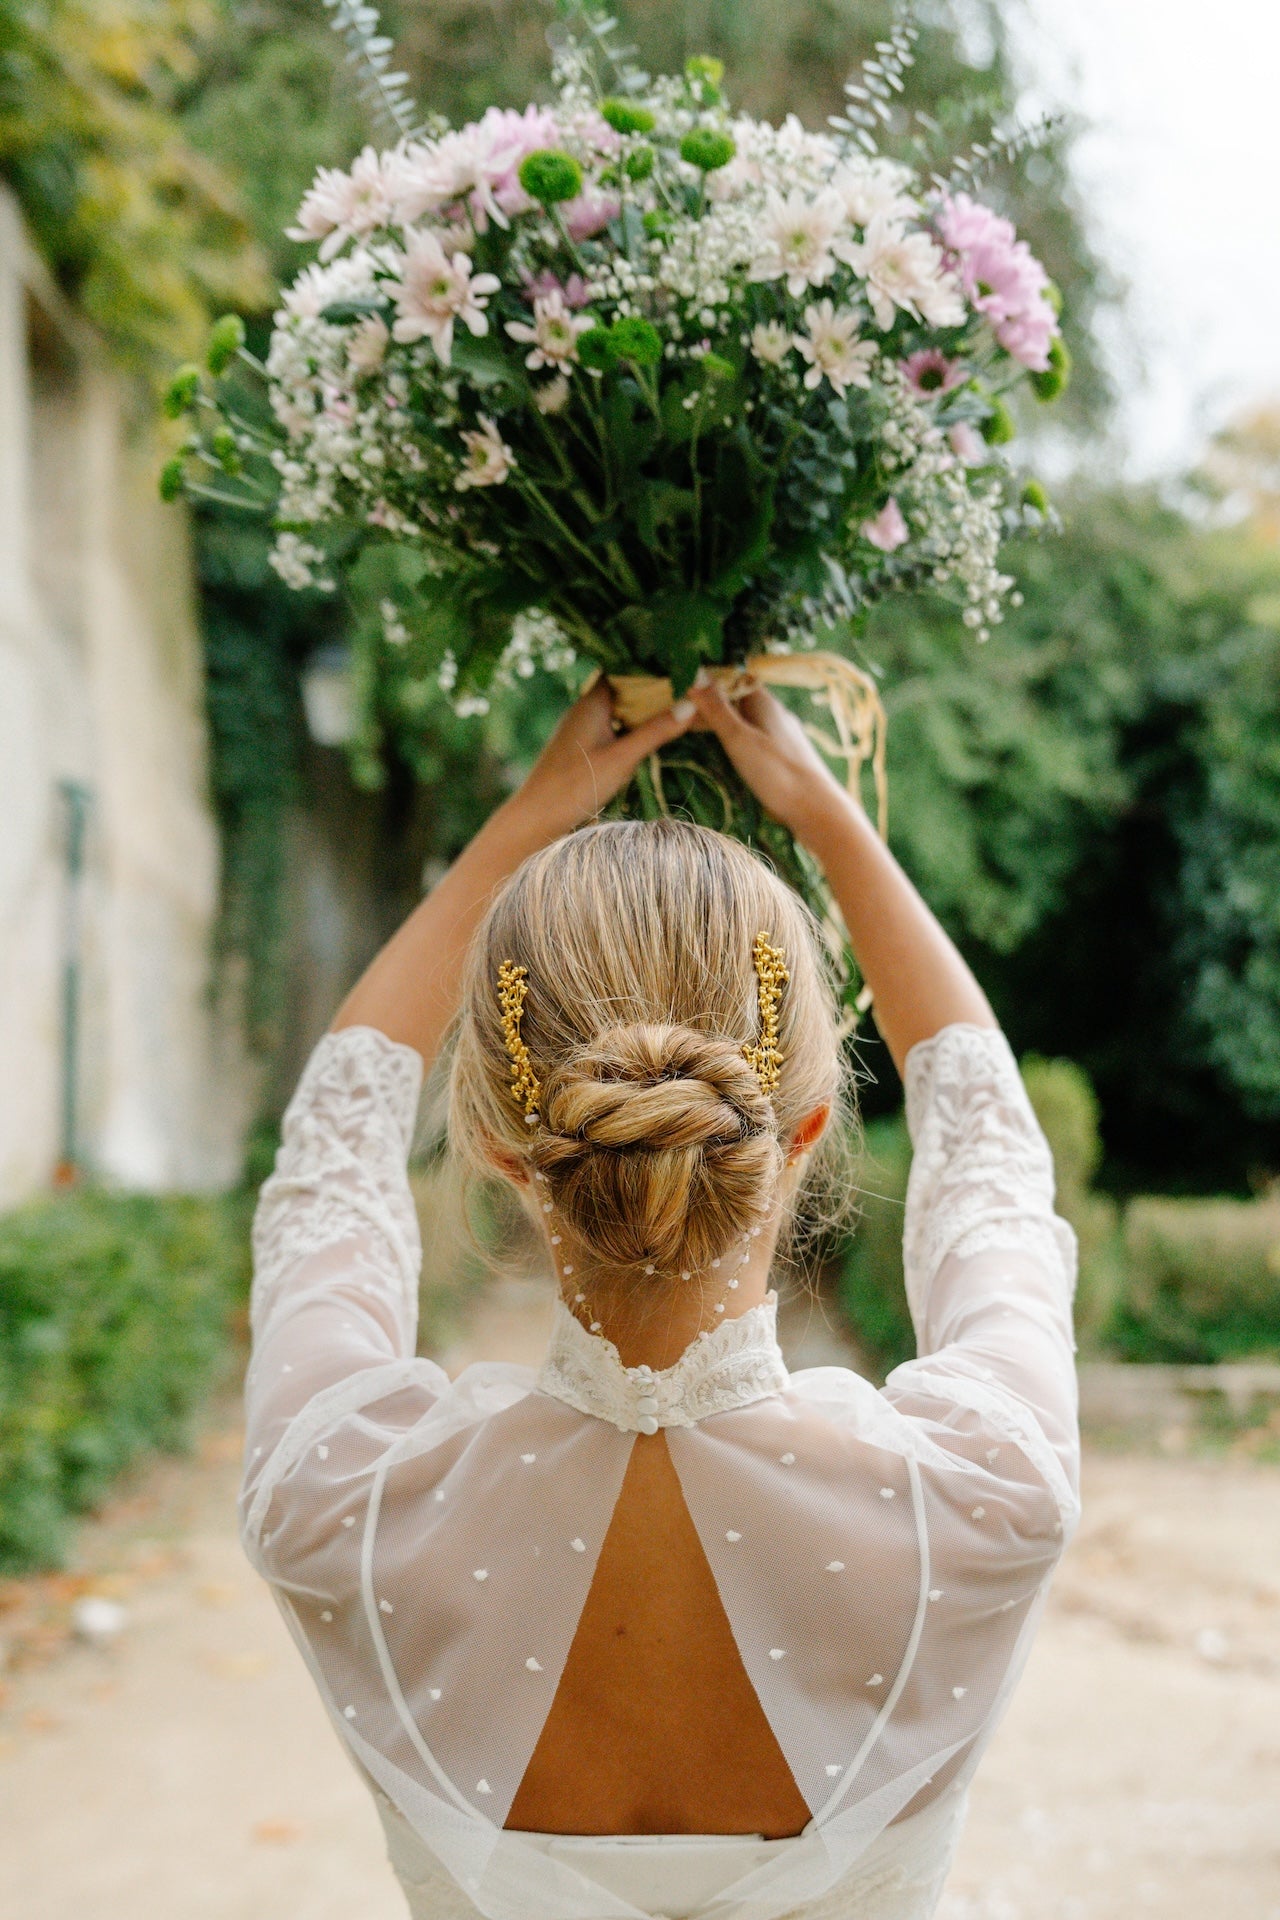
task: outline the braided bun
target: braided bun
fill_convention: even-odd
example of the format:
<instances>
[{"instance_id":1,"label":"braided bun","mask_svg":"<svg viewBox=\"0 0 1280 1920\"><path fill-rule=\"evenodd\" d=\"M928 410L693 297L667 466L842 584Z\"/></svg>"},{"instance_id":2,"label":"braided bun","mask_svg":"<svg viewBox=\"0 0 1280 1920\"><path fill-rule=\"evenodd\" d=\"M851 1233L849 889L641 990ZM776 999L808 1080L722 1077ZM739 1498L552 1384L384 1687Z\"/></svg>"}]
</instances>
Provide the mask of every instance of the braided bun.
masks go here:
<instances>
[{"instance_id":1,"label":"braided bun","mask_svg":"<svg viewBox=\"0 0 1280 1920\"><path fill-rule=\"evenodd\" d=\"M549 1072L542 1091L543 1124L530 1144L533 1164L545 1177L556 1205L570 1229L609 1268L652 1264L668 1272L703 1269L765 1214L783 1161L771 1102L762 1093L757 1074L730 1040L681 1025L637 1024L612 1028Z\"/></svg>"},{"instance_id":2,"label":"braided bun","mask_svg":"<svg viewBox=\"0 0 1280 1920\"><path fill-rule=\"evenodd\" d=\"M767 864L738 842L684 820L596 822L564 837L527 859L494 898L469 950L451 1078L450 1134L470 1170L482 1176L504 1169L530 1204L552 1208L574 1246L574 1266L596 1299L602 1286L640 1303L688 1272L692 1282L776 1207L787 1221L794 1184L783 1176L786 1148L819 1107L839 1104L844 1075L836 1011L816 922ZM777 1074L768 1096L745 1049L759 1051L764 1037L754 950L759 935L785 951L788 978L776 1007ZM523 970L519 1037L537 1093L537 1124L528 1125L497 992L504 963ZM853 1189L841 1156L848 1129L835 1126L803 1164L808 1178L823 1177L833 1219Z\"/></svg>"}]
</instances>

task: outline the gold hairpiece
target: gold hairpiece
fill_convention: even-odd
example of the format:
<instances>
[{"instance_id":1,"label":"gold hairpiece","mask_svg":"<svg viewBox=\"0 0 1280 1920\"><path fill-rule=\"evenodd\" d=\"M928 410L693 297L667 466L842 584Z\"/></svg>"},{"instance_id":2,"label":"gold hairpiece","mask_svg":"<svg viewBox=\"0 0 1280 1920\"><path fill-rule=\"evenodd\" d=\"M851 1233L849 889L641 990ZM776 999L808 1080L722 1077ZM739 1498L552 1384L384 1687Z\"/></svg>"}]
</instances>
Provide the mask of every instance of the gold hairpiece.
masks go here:
<instances>
[{"instance_id":1,"label":"gold hairpiece","mask_svg":"<svg viewBox=\"0 0 1280 1920\"><path fill-rule=\"evenodd\" d=\"M512 1098L524 1107L526 1123L533 1126L538 1120L538 1105L541 1089L533 1069L531 1058L521 1036L521 1021L528 990L527 968L505 960L498 971L497 991L504 1042L511 1060Z\"/></svg>"},{"instance_id":2,"label":"gold hairpiece","mask_svg":"<svg viewBox=\"0 0 1280 1920\"><path fill-rule=\"evenodd\" d=\"M763 1093L770 1097L777 1088L784 1057L778 1046L778 1010L782 987L790 979L783 948L772 946L762 931L757 935L753 947L753 962L758 978L758 997L760 1032L759 1042L743 1047L744 1056L756 1072Z\"/></svg>"}]
</instances>

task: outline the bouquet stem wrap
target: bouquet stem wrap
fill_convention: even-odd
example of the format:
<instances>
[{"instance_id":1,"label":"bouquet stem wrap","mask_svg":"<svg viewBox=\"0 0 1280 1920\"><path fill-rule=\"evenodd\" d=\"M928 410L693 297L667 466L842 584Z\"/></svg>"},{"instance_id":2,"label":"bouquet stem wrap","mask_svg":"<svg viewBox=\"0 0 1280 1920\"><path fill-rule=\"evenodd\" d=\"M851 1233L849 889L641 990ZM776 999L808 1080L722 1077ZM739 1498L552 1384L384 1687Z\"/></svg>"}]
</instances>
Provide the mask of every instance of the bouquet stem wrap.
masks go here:
<instances>
[{"instance_id":1,"label":"bouquet stem wrap","mask_svg":"<svg viewBox=\"0 0 1280 1920\"><path fill-rule=\"evenodd\" d=\"M709 676L729 699L741 699L757 685L786 686L805 690L831 713L832 731L805 721L806 730L828 756L845 761L845 784L850 795L862 805L861 772L869 763L876 792L876 825L882 838L887 837L886 715L874 680L849 660L828 650L793 654L755 653L742 664L707 668ZM671 679L647 674L607 675L614 698L614 711L625 729L631 730L671 706L674 695ZM660 771L651 765L656 793L662 794Z\"/></svg>"}]
</instances>

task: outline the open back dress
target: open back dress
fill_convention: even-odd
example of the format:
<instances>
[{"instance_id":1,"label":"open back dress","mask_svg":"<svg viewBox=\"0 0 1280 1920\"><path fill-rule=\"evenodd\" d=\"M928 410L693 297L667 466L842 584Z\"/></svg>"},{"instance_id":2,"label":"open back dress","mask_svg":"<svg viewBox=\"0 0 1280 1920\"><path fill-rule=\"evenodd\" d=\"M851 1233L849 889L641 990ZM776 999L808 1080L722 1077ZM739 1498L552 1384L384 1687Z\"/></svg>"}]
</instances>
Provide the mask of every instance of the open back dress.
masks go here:
<instances>
[{"instance_id":1,"label":"open back dress","mask_svg":"<svg viewBox=\"0 0 1280 1920\"><path fill-rule=\"evenodd\" d=\"M915 1149L904 1222L906 1285L919 1351L880 1387L839 1366L788 1372L775 1336L776 1295L703 1333L664 1371L624 1367L612 1342L586 1331L560 1302L542 1368L484 1361L454 1379L415 1352L421 1246L406 1170L423 1074L419 1054L370 1028L342 1029L319 1042L286 1115L282 1148L258 1205L241 1528L246 1552L271 1587L343 1744L374 1796L414 1920L929 1920L959 1841L969 1782L1025 1661L1053 1570L1078 1518L1078 1430L1072 1330L1075 1239L1054 1211L1052 1160L1001 1032L954 1024L911 1050L906 1063L907 1117ZM745 1672L811 1818L790 1838L721 1834L560 1835L504 1826L557 1694L638 1434L661 1432Z\"/></svg>"}]
</instances>

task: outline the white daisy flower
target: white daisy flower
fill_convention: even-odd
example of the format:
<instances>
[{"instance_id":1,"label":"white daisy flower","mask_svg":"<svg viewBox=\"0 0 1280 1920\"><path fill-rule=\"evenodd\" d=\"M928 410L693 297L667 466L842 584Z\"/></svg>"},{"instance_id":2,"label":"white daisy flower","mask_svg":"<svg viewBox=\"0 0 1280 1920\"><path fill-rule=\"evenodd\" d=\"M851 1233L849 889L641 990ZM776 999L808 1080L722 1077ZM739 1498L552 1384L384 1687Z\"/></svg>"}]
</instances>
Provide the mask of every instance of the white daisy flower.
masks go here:
<instances>
[{"instance_id":1,"label":"white daisy flower","mask_svg":"<svg viewBox=\"0 0 1280 1920\"><path fill-rule=\"evenodd\" d=\"M558 373L553 378L534 388L534 402L539 411L546 415L553 415L562 411L570 397L570 387L568 379L563 373Z\"/></svg>"},{"instance_id":2,"label":"white daisy flower","mask_svg":"<svg viewBox=\"0 0 1280 1920\"><path fill-rule=\"evenodd\" d=\"M454 481L455 489L461 491L500 484L506 480L516 463L514 453L503 441L495 423L489 416L480 415L480 431L466 431L461 435L466 451L464 462Z\"/></svg>"},{"instance_id":3,"label":"white daisy flower","mask_svg":"<svg viewBox=\"0 0 1280 1920\"><path fill-rule=\"evenodd\" d=\"M850 161L836 170L830 184L843 202L847 219L853 224L864 227L877 217L892 222L903 222L919 217L920 209L915 199L905 190L911 178L909 169L889 160L882 158Z\"/></svg>"},{"instance_id":4,"label":"white daisy flower","mask_svg":"<svg viewBox=\"0 0 1280 1920\"><path fill-rule=\"evenodd\" d=\"M570 309L562 292L557 289L535 299L533 307L533 323L507 322L505 331L515 341L532 346L524 362L532 372L547 366L559 369L578 358L577 343L579 335L591 329L596 323L593 318Z\"/></svg>"},{"instance_id":5,"label":"white daisy flower","mask_svg":"<svg viewBox=\"0 0 1280 1920\"><path fill-rule=\"evenodd\" d=\"M844 206L838 195L826 188L811 199L795 191L784 200L776 193L769 194L762 220L762 245L749 277L756 282L784 278L790 295L800 297L808 288L820 286L831 276L837 262L831 247L844 221Z\"/></svg>"},{"instance_id":6,"label":"white daisy flower","mask_svg":"<svg viewBox=\"0 0 1280 1920\"><path fill-rule=\"evenodd\" d=\"M791 333L780 321L758 323L753 329L750 338L751 351L757 359L766 364L777 366L782 364L792 349L793 341Z\"/></svg>"},{"instance_id":7,"label":"white daisy flower","mask_svg":"<svg viewBox=\"0 0 1280 1920\"><path fill-rule=\"evenodd\" d=\"M830 299L806 307L804 318L808 333L794 336L794 346L810 364L804 376L804 386L814 390L825 377L842 398L849 384L868 389L876 353L874 344L858 339L856 314L850 309L836 310Z\"/></svg>"},{"instance_id":8,"label":"white daisy flower","mask_svg":"<svg viewBox=\"0 0 1280 1920\"><path fill-rule=\"evenodd\" d=\"M376 371L382 364L391 337L390 330L379 314L369 314L354 327L347 341L347 364L353 374L362 375Z\"/></svg>"},{"instance_id":9,"label":"white daisy flower","mask_svg":"<svg viewBox=\"0 0 1280 1920\"><path fill-rule=\"evenodd\" d=\"M846 240L837 243L840 256L866 281L868 297L878 326L884 330L893 324L895 309L899 307L935 326L958 325L965 317L964 304L955 278L944 270L942 250L926 232L906 233L901 226L878 215L869 223L863 243Z\"/></svg>"},{"instance_id":10,"label":"white daisy flower","mask_svg":"<svg viewBox=\"0 0 1280 1920\"><path fill-rule=\"evenodd\" d=\"M286 229L287 237L299 241L320 241L320 258L327 261L350 237L363 235L388 224L393 210L393 191L383 157L371 146L366 146L347 173L337 169L320 168L299 208L296 226Z\"/></svg>"},{"instance_id":11,"label":"white daisy flower","mask_svg":"<svg viewBox=\"0 0 1280 1920\"><path fill-rule=\"evenodd\" d=\"M429 337L441 364L449 365L455 320L461 321L475 337L488 332L487 298L501 287L497 276L487 273L473 274L470 260L460 250L447 257L439 237L431 230L409 233L401 268L401 280L395 295L397 314L392 331L396 342L409 343Z\"/></svg>"}]
</instances>

